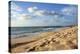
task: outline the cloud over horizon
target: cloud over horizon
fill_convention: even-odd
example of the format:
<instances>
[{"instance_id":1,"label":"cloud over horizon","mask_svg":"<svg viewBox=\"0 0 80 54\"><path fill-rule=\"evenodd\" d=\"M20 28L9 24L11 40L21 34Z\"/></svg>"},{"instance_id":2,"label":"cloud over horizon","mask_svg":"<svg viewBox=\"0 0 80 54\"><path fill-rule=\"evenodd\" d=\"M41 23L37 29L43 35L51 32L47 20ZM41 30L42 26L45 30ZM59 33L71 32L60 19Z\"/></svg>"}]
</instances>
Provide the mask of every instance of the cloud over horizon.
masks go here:
<instances>
[{"instance_id":1,"label":"cloud over horizon","mask_svg":"<svg viewBox=\"0 0 80 54\"><path fill-rule=\"evenodd\" d=\"M61 8L57 8L60 6L58 6L52 9L52 7L51 9L49 5L49 8L47 5L48 9L47 10L46 5L43 5L44 8L41 8L41 6L38 6L42 4L38 4L33 6L27 6L26 4L24 8L23 4L19 3L21 4L14 3L16 2L11 2L11 26L13 27L17 27L22 26L20 27L25 26L61 26L72 25L77 24L77 7L73 5L71 6L72 5L68 6L64 6L62 7L61 5ZM54 3L53 5L55 6ZM58 5L57 3L56 5ZM58 9L55 9L56 8Z\"/></svg>"}]
</instances>

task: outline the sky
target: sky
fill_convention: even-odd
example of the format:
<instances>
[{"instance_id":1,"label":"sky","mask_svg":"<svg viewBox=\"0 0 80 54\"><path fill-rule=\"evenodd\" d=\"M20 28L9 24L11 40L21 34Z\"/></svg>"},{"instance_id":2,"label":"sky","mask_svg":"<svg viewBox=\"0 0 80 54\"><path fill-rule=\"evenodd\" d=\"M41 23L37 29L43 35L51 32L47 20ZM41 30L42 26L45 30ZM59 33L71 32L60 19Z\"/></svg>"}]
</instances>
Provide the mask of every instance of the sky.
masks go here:
<instances>
[{"instance_id":1,"label":"sky","mask_svg":"<svg viewBox=\"0 0 80 54\"><path fill-rule=\"evenodd\" d=\"M78 6L77 5L65 4L61 4L47 3L43 3L29 2L23 2L17 1L13 1L9 4L12 4L10 6L11 12L10 10L11 16L11 26L14 27L22 27L26 26L24 27L33 26L64 26L73 25L77 25L78 21L77 23L78 19L77 16L78 18L77 14L78 15L77 11L78 13Z\"/></svg>"}]
</instances>

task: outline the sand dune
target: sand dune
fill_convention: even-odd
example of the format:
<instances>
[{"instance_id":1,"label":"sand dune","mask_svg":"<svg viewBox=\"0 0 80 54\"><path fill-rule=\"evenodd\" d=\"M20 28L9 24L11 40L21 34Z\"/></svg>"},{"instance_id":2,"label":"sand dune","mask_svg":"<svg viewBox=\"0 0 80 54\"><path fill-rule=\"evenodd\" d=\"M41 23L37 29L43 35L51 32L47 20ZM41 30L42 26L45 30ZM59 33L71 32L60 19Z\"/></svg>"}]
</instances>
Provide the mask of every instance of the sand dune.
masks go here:
<instances>
[{"instance_id":1,"label":"sand dune","mask_svg":"<svg viewBox=\"0 0 80 54\"><path fill-rule=\"evenodd\" d=\"M13 39L11 39L11 52L15 53L18 52L24 52L37 51L47 51L60 50L64 50L73 49L77 49L78 47L77 41L78 43L77 38L77 26L73 27L72 27L60 30L61 31L53 32L45 32L40 34L40 35L32 37L24 37Z\"/></svg>"}]
</instances>

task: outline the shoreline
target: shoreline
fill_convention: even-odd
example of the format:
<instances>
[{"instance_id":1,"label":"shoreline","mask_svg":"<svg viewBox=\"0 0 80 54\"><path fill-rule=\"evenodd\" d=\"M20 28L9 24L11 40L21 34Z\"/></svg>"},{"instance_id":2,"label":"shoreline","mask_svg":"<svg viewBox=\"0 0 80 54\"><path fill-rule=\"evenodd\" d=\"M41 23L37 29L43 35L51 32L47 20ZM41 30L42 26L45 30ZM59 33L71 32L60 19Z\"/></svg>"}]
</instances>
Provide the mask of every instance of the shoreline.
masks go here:
<instances>
[{"instance_id":1,"label":"shoreline","mask_svg":"<svg viewBox=\"0 0 80 54\"><path fill-rule=\"evenodd\" d=\"M64 29L71 28L69 27L64 27L60 28L56 28L54 31L53 29L49 31L42 31L31 33L26 33L15 35L11 35L11 37L12 39L24 37L34 36L39 35L42 33L49 32L56 32L61 30Z\"/></svg>"},{"instance_id":2,"label":"shoreline","mask_svg":"<svg viewBox=\"0 0 80 54\"><path fill-rule=\"evenodd\" d=\"M32 36L34 37L30 36L32 37L27 37L25 36L20 38L12 39L11 40L11 47L12 45L11 51L14 52L22 52L35 51L44 51L57 50L64 50L73 49L77 49L78 45L77 47L77 26L73 27L71 27L62 29L55 32L44 32L40 34L37 36Z\"/></svg>"}]
</instances>

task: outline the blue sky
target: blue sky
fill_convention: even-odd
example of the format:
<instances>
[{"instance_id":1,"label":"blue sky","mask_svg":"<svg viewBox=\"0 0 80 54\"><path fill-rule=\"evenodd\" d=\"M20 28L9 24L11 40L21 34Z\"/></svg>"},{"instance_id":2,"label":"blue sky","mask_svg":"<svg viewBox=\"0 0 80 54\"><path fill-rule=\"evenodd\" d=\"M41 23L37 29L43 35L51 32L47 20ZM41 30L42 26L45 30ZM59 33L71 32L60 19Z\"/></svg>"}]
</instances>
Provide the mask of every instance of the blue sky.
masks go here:
<instances>
[{"instance_id":1,"label":"blue sky","mask_svg":"<svg viewBox=\"0 0 80 54\"><path fill-rule=\"evenodd\" d=\"M34 3L28 2L24 2L16 1L12 1L11 4L11 25L12 27L16 27L31 26L64 26L77 24L77 19L78 21L77 15L77 10L78 12L77 8L78 9L77 5L62 4L56 4L42 3L36 3L32 2Z\"/></svg>"}]
</instances>

